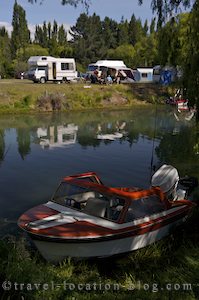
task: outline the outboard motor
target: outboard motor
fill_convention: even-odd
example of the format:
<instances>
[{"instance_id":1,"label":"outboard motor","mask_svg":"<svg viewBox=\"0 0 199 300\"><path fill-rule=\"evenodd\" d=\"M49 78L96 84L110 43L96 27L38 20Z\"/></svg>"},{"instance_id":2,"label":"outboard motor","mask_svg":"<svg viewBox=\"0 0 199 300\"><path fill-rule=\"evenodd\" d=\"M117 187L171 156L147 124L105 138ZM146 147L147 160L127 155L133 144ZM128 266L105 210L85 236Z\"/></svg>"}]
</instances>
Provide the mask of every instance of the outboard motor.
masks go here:
<instances>
[{"instance_id":1,"label":"outboard motor","mask_svg":"<svg viewBox=\"0 0 199 300\"><path fill-rule=\"evenodd\" d=\"M151 184L153 187L158 186L166 195L169 200L172 200L183 199L185 196L186 191L182 190L178 190L177 192L177 188L179 181L179 175L177 169L170 165L163 164L157 171L156 171L152 177Z\"/></svg>"},{"instance_id":2,"label":"outboard motor","mask_svg":"<svg viewBox=\"0 0 199 300\"><path fill-rule=\"evenodd\" d=\"M187 196L189 196L198 185L198 179L195 177L190 177L186 176L180 179L179 180L179 175L177 169L170 165L165 164L159 168L154 174L151 181L151 185L155 187L156 186L160 187L161 189L166 195L169 200L174 200L172 201L183 199Z\"/></svg>"}]
</instances>

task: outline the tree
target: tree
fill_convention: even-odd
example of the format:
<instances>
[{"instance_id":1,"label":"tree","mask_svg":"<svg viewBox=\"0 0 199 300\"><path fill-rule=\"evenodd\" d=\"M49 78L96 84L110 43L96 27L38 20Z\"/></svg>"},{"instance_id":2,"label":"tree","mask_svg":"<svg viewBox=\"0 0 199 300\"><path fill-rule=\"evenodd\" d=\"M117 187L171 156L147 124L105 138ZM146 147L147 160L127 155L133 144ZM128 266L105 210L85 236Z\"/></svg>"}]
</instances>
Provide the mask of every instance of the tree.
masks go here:
<instances>
[{"instance_id":1,"label":"tree","mask_svg":"<svg viewBox=\"0 0 199 300\"><path fill-rule=\"evenodd\" d=\"M41 46L33 43L34 44L30 44L26 47L25 52L23 48L18 49L17 54L17 60L19 61L23 61L27 62L30 56L48 56L49 54L48 49Z\"/></svg>"},{"instance_id":2,"label":"tree","mask_svg":"<svg viewBox=\"0 0 199 300\"><path fill-rule=\"evenodd\" d=\"M144 37L143 39L136 43L135 48L136 53L135 58L135 66L150 67L151 67L158 64L159 61L158 56L157 43L157 39L155 35L153 34L148 37Z\"/></svg>"},{"instance_id":3,"label":"tree","mask_svg":"<svg viewBox=\"0 0 199 300\"><path fill-rule=\"evenodd\" d=\"M151 21L150 27L149 31L150 29L150 34L153 34L155 32L155 28L156 24L155 18L154 17Z\"/></svg>"},{"instance_id":4,"label":"tree","mask_svg":"<svg viewBox=\"0 0 199 300\"><path fill-rule=\"evenodd\" d=\"M50 55L55 56L59 55L58 54L57 47L58 49L58 25L56 21L54 20L51 33L51 39L48 40L48 46Z\"/></svg>"},{"instance_id":5,"label":"tree","mask_svg":"<svg viewBox=\"0 0 199 300\"><path fill-rule=\"evenodd\" d=\"M65 29L64 28L63 24L59 27L58 32L58 38L57 36L58 40L58 44L61 46L64 46L68 44L67 39L67 33Z\"/></svg>"},{"instance_id":6,"label":"tree","mask_svg":"<svg viewBox=\"0 0 199 300\"><path fill-rule=\"evenodd\" d=\"M107 57L111 59L122 60L124 61L127 66L132 67L136 64L134 63L135 55L135 50L133 46L129 44L124 44L126 45L121 45L119 46L115 49L109 49L107 53Z\"/></svg>"},{"instance_id":7,"label":"tree","mask_svg":"<svg viewBox=\"0 0 199 300\"><path fill-rule=\"evenodd\" d=\"M103 36L102 23L99 16L94 13L91 17L86 14L84 13L79 16L75 25L71 29L70 33L72 36L72 40L71 42L74 48L74 53L75 57L80 63L84 65L88 65L91 61L94 62L99 58L103 57L107 50Z\"/></svg>"},{"instance_id":8,"label":"tree","mask_svg":"<svg viewBox=\"0 0 199 300\"><path fill-rule=\"evenodd\" d=\"M134 47L136 43L144 36L144 32L141 21L140 19L137 20L134 14L133 14L130 21L129 26L129 39L130 45L131 43Z\"/></svg>"},{"instance_id":9,"label":"tree","mask_svg":"<svg viewBox=\"0 0 199 300\"><path fill-rule=\"evenodd\" d=\"M11 75L12 70L11 59L10 43L10 39L7 30L4 28L6 27L0 27L0 74L2 78L8 74Z\"/></svg>"},{"instance_id":10,"label":"tree","mask_svg":"<svg viewBox=\"0 0 199 300\"><path fill-rule=\"evenodd\" d=\"M81 3L85 5L85 7L87 7L88 9L90 2L90 0L60 0L61 4L63 5L67 4L72 5L76 7L77 5ZM28 0L28 2L33 3L35 3L39 1L37 0ZM42 2L45 0L38 0Z\"/></svg>"},{"instance_id":11,"label":"tree","mask_svg":"<svg viewBox=\"0 0 199 300\"><path fill-rule=\"evenodd\" d=\"M48 36L48 32L46 24L46 22L44 22L42 27L38 25L36 25L35 34L35 38L34 42L40 44L41 47L46 48L48 47L48 40L49 42Z\"/></svg>"},{"instance_id":12,"label":"tree","mask_svg":"<svg viewBox=\"0 0 199 300\"><path fill-rule=\"evenodd\" d=\"M164 20L164 17L170 12L175 9L177 9L182 5L187 8L188 7L190 7L191 3L194 3L194 0L151 0L151 3L153 11L157 11L160 18L160 19ZM64 5L71 5L77 7L78 4L84 4L84 5L88 10L89 5L91 4L91 0L60 0L61 4ZM39 2L38 1L42 2L45 0L28 0L28 2L33 3ZM147 0L137 0L140 5L145 1L149 1ZM135 0L131 0L133 1Z\"/></svg>"},{"instance_id":13,"label":"tree","mask_svg":"<svg viewBox=\"0 0 199 300\"><path fill-rule=\"evenodd\" d=\"M13 58L15 58L16 53L17 49L22 48L20 47L25 48L25 47L29 42L30 44L30 31L29 31L26 19L26 15L24 9L19 5L18 5L16 0L15 1L13 11L13 17L12 22L13 30L11 36L11 49Z\"/></svg>"},{"instance_id":14,"label":"tree","mask_svg":"<svg viewBox=\"0 0 199 300\"><path fill-rule=\"evenodd\" d=\"M144 27L143 26L144 35L147 36L149 27L148 26L148 22L149 21L145 20Z\"/></svg>"},{"instance_id":15,"label":"tree","mask_svg":"<svg viewBox=\"0 0 199 300\"><path fill-rule=\"evenodd\" d=\"M108 17L104 17L106 18L102 21L102 37L105 42L106 40L106 45L108 49L112 49L117 47L118 43L117 38L118 40L118 24L117 22L113 20Z\"/></svg>"},{"instance_id":16,"label":"tree","mask_svg":"<svg viewBox=\"0 0 199 300\"><path fill-rule=\"evenodd\" d=\"M118 45L121 45L128 44L129 40L129 35L128 37L129 29L129 25L127 20L124 20L123 16L120 23L118 26L118 33L117 35Z\"/></svg>"},{"instance_id":17,"label":"tree","mask_svg":"<svg viewBox=\"0 0 199 300\"><path fill-rule=\"evenodd\" d=\"M72 50L68 43L67 38L67 33L65 29L64 28L63 24L59 26L58 25L56 21L54 21L52 25L50 22L46 25L45 21L42 26L38 25L36 27L35 34L35 38L34 42L35 44L39 44L42 48L47 49L48 49L49 54L53 56L59 56L64 57L68 52L68 54L70 53L71 54L66 56L71 56Z\"/></svg>"},{"instance_id":18,"label":"tree","mask_svg":"<svg viewBox=\"0 0 199 300\"><path fill-rule=\"evenodd\" d=\"M198 93L199 89L199 35L198 31L199 17L199 1L197 0L196 1L193 7L192 12L190 15L190 31L188 36L187 34L187 55L185 55L186 61L184 61L183 68L184 72L184 76L183 80L184 86L187 90L188 97L191 99L193 105L195 102L197 106L197 116L199 119L199 97Z\"/></svg>"},{"instance_id":19,"label":"tree","mask_svg":"<svg viewBox=\"0 0 199 300\"><path fill-rule=\"evenodd\" d=\"M158 40L159 60L161 65L169 64L170 65L175 66L178 64L177 62L180 51L179 44L179 34L178 29L179 31L179 25L173 17L164 27L160 28L159 29L157 34L158 36Z\"/></svg>"},{"instance_id":20,"label":"tree","mask_svg":"<svg viewBox=\"0 0 199 300\"><path fill-rule=\"evenodd\" d=\"M190 7L191 5L192 4L196 2L198 0L151 0L151 5L153 12L156 12L158 16L158 27L161 27L163 23L165 23L167 19L168 14L169 15L171 16L173 11L177 12L176 13L181 10L182 5L183 6L186 8ZM145 1L149 1L147 0L138 0L138 2L140 5Z\"/></svg>"}]
</instances>

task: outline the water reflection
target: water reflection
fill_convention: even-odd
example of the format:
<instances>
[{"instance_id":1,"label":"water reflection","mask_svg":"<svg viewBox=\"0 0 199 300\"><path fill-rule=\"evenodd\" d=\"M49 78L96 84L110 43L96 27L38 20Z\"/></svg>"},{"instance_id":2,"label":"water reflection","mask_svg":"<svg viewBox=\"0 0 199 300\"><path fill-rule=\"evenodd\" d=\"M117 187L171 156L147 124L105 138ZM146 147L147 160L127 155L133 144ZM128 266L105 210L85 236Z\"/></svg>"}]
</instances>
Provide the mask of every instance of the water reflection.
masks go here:
<instances>
[{"instance_id":1,"label":"water reflection","mask_svg":"<svg viewBox=\"0 0 199 300\"><path fill-rule=\"evenodd\" d=\"M114 124L110 123L106 124L98 124L97 133L97 139L102 140L108 140L113 141L117 139L121 139L123 136L127 134L128 133L124 130L126 126L126 122L124 121L121 122L121 125L119 121L115 121L117 122Z\"/></svg>"},{"instance_id":2,"label":"water reflection","mask_svg":"<svg viewBox=\"0 0 199 300\"><path fill-rule=\"evenodd\" d=\"M27 155L31 152L31 144L30 129L28 128L19 128L16 130L18 146L18 151L22 159L24 160Z\"/></svg>"},{"instance_id":3,"label":"water reflection","mask_svg":"<svg viewBox=\"0 0 199 300\"><path fill-rule=\"evenodd\" d=\"M46 128L38 128L37 131L37 136L39 140L39 144L40 144L42 148L50 148L50 149L64 146L74 144L76 143L77 136L78 126L73 124L70 124L66 125L50 126Z\"/></svg>"},{"instance_id":4,"label":"water reflection","mask_svg":"<svg viewBox=\"0 0 199 300\"><path fill-rule=\"evenodd\" d=\"M153 139L155 133L155 138L160 140L161 142L156 152L159 156L161 160L167 160L171 155L167 153L169 148L171 153L178 151L182 146L180 153L184 153L184 149L197 147L198 141L193 127L196 122L185 122L184 119L177 121L172 112L166 114L162 109L158 114L156 122L156 128L154 128L154 122L155 114L153 110L149 111L141 109L138 115L136 111L126 112L128 111L118 112L106 112L92 113L92 116L84 113L70 114L58 114L52 115L32 116L27 120L27 116L13 117L13 122L8 123L8 127L5 126L6 122L1 118L0 125L4 124L4 129L0 129L0 161L3 161L5 157L5 130L9 128L15 128L16 132L16 140L19 156L24 160L30 155L33 145L39 144L42 149L53 149L78 144L85 148L91 146L100 148L101 142L107 144L115 141L126 142L131 146L138 142L139 138L145 138L149 140ZM185 137L189 140L189 147L182 147ZM173 136L179 136L179 142L175 142ZM6 135L9 136L10 132L7 130ZM13 133L12 137L14 142L15 137Z\"/></svg>"},{"instance_id":5,"label":"water reflection","mask_svg":"<svg viewBox=\"0 0 199 300\"><path fill-rule=\"evenodd\" d=\"M15 220L24 211L33 206L47 201L53 192L61 177L68 175L89 171L96 171L107 185L124 186L139 186L144 188L150 186L151 162L153 157L153 164L157 167L165 162L175 165L183 176L186 173L195 176L199 175L199 130L193 120L186 122L177 121L171 111L165 111L165 107L158 108L158 113L151 107L120 111L95 111L73 113L47 114L23 116L1 117L0 122L0 187L1 191L0 198L1 206L0 219ZM11 182L12 188L8 188Z\"/></svg>"},{"instance_id":6,"label":"water reflection","mask_svg":"<svg viewBox=\"0 0 199 300\"><path fill-rule=\"evenodd\" d=\"M5 147L4 134L4 130L1 130L0 128L0 165L1 163L4 159L5 153Z\"/></svg>"}]
</instances>

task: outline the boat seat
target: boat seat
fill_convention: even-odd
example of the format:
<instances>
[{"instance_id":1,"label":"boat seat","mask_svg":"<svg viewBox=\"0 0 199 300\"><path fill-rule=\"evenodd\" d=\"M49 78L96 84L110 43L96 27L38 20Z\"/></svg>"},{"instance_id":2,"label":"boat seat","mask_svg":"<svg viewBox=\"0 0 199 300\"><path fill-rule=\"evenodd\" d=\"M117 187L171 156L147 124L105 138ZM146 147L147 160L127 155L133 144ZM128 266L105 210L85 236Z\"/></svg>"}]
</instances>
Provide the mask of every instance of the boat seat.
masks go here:
<instances>
[{"instance_id":1,"label":"boat seat","mask_svg":"<svg viewBox=\"0 0 199 300\"><path fill-rule=\"evenodd\" d=\"M108 204L107 201L101 200L103 199L93 198L88 198L86 205L83 211L91 215L99 217L104 217L105 215Z\"/></svg>"},{"instance_id":2,"label":"boat seat","mask_svg":"<svg viewBox=\"0 0 199 300\"><path fill-rule=\"evenodd\" d=\"M95 197L95 193L92 191L88 191L90 192L86 192L72 195L71 197L77 202L84 202L89 198L91 198Z\"/></svg>"}]
</instances>

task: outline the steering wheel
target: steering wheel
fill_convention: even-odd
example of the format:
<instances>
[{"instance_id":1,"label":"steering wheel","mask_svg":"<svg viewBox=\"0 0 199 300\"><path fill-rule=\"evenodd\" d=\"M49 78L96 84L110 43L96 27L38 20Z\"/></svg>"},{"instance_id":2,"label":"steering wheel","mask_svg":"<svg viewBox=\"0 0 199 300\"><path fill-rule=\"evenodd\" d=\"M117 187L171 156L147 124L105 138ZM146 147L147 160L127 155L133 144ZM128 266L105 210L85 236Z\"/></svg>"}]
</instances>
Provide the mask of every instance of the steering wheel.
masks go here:
<instances>
[{"instance_id":1,"label":"steering wheel","mask_svg":"<svg viewBox=\"0 0 199 300\"><path fill-rule=\"evenodd\" d=\"M73 198L65 197L64 200L66 205L71 206L69 207L80 209L81 207L80 203L74 199Z\"/></svg>"}]
</instances>

